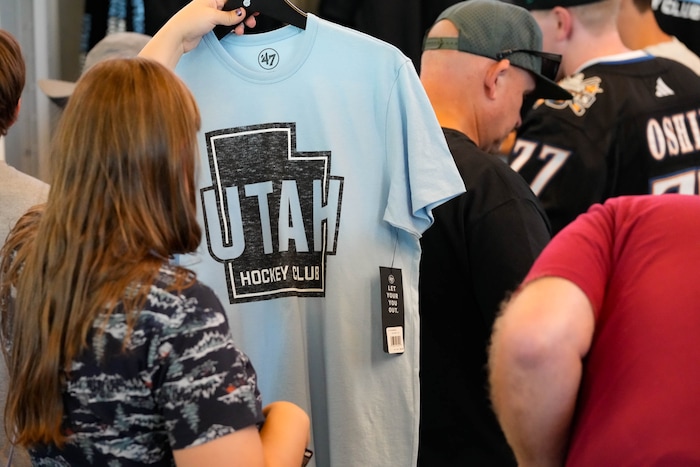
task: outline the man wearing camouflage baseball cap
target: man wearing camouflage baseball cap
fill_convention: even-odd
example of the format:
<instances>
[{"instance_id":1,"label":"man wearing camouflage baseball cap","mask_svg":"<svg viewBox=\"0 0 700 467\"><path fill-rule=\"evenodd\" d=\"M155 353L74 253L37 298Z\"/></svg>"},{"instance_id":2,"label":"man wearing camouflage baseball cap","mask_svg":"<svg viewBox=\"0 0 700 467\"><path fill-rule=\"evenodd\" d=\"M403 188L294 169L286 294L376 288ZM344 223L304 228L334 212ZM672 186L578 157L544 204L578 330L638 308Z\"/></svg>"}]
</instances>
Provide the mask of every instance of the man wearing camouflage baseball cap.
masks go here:
<instances>
[{"instance_id":1,"label":"man wearing camouflage baseball cap","mask_svg":"<svg viewBox=\"0 0 700 467\"><path fill-rule=\"evenodd\" d=\"M538 97L556 99L567 99L571 97L568 92L562 89L553 81L556 77L561 59L559 55L542 52L542 33L536 22L524 8L515 8L504 2L476 2L467 6L462 2L448 8L438 16L436 22L446 19L453 23L459 31L458 37L426 37L422 50L453 49L497 60L508 59L511 64L532 72L536 82L535 93Z\"/></svg>"},{"instance_id":2,"label":"man wearing camouflage baseball cap","mask_svg":"<svg viewBox=\"0 0 700 467\"><path fill-rule=\"evenodd\" d=\"M433 210L435 221L420 240L423 251L420 268L421 358L421 415L418 465L426 467L464 465L515 466L515 459L491 409L486 386L486 350L499 304L522 279L550 237L548 220L538 201L525 182L495 154L504 138L520 124L524 97L566 99L571 96L553 82L560 56L542 53L542 34L532 16L523 8L495 0L469 0L449 7L441 14L426 36L421 62L421 79L467 189L466 193Z\"/></svg>"}]
</instances>

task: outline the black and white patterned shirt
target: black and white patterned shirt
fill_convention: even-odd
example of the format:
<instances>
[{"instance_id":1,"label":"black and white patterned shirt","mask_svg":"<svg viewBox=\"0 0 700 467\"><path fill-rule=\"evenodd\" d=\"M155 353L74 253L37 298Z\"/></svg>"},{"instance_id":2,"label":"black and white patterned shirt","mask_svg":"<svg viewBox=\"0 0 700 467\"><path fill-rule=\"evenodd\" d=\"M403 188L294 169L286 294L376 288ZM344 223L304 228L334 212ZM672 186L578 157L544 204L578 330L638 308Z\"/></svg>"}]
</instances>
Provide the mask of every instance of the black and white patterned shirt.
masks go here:
<instances>
[{"instance_id":1,"label":"black and white patterned shirt","mask_svg":"<svg viewBox=\"0 0 700 467\"><path fill-rule=\"evenodd\" d=\"M89 348L74 360L63 394L64 412L64 428L69 440L60 451L54 446L36 446L30 451L34 465L174 465L172 450L199 445L262 421L261 402L254 370L247 356L234 346L226 317L219 301L212 290L198 282L178 294L166 290L165 286L172 277L173 271L164 266L158 281L152 286L145 306L139 315L127 347L123 349L127 318L121 308L114 311L103 333L98 332L103 322L97 319L88 338Z\"/></svg>"}]
</instances>

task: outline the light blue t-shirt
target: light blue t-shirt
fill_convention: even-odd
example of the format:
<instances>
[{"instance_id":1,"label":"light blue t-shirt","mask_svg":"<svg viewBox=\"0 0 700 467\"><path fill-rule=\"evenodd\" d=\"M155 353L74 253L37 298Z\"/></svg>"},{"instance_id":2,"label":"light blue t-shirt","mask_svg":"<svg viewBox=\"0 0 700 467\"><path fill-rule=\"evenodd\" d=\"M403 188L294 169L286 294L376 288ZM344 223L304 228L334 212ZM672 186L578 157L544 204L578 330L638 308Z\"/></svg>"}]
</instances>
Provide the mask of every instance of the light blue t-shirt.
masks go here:
<instances>
[{"instance_id":1,"label":"light blue t-shirt","mask_svg":"<svg viewBox=\"0 0 700 467\"><path fill-rule=\"evenodd\" d=\"M309 14L305 31L289 25L267 33L225 37L220 43L213 34L206 35L198 47L183 56L176 70L196 96L203 117L200 138L200 215L206 234L197 255L182 258L182 264L196 271L200 280L214 289L226 306L235 340L250 357L256 369L265 404L282 398L299 404L311 415L315 458L318 466L407 466L416 464L419 415L419 335L418 294L419 236L432 223L431 209L465 190L426 95L410 60L389 44ZM379 267L401 269L405 318L403 354L387 354L383 348L383 334Z\"/></svg>"}]
</instances>

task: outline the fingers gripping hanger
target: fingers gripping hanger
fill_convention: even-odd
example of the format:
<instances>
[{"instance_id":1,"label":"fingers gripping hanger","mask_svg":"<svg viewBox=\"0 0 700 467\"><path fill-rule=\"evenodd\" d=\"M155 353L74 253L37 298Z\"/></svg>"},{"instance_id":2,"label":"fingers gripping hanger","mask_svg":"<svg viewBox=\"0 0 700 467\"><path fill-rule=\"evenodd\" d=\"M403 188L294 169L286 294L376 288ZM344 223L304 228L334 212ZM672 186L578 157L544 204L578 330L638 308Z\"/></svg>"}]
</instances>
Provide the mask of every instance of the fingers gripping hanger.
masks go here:
<instances>
[{"instance_id":1,"label":"fingers gripping hanger","mask_svg":"<svg viewBox=\"0 0 700 467\"><path fill-rule=\"evenodd\" d=\"M284 23L293 25L301 29L306 29L307 14L296 6L289 0L228 0L222 9L226 11L236 9L242 6L249 12L258 12ZM223 26L219 25L214 28L215 35L220 39L229 33L233 29L229 26Z\"/></svg>"}]
</instances>

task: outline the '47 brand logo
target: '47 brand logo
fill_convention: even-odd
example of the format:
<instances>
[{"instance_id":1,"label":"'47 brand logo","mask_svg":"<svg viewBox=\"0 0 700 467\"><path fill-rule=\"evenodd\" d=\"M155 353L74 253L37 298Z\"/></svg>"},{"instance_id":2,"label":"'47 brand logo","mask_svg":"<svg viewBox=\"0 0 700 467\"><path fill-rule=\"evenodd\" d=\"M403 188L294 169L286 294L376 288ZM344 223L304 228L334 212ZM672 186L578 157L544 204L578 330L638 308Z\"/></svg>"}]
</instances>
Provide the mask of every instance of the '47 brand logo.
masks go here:
<instances>
[{"instance_id":1,"label":"'47 brand logo","mask_svg":"<svg viewBox=\"0 0 700 467\"><path fill-rule=\"evenodd\" d=\"M212 257L223 264L231 302L259 300L291 295L306 296L325 296L326 255L335 254L340 219L343 178L330 175L330 151L297 153L294 123L279 123L213 131L205 135L213 185L200 189L208 248Z\"/></svg>"}]
</instances>

